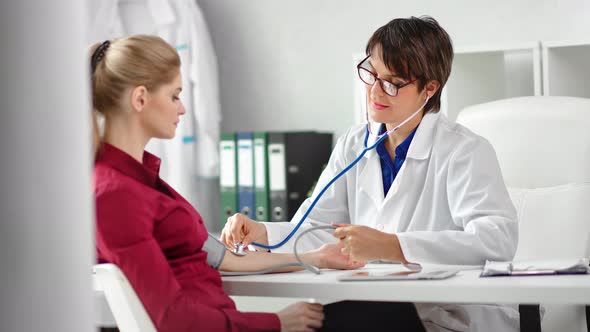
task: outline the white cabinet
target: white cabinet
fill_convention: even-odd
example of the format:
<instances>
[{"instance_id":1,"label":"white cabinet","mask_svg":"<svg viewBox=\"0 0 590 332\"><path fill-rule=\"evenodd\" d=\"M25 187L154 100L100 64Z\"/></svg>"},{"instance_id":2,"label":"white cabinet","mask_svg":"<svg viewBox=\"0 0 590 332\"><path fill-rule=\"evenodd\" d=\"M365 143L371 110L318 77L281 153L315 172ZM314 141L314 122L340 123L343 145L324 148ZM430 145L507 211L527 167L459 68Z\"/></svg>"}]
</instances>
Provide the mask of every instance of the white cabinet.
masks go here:
<instances>
[{"instance_id":1,"label":"white cabinet","mask_svg":"<svg viewBox=\"0 0 590 332\"><path fill-rule=\"evenodd\" d=\"M456 49L451 74L441 97L441 112L447 115L450 120L454 121L459 111L468 106L500 99L523 96L541 95L541 73L540 46L538 42L531 42L513 45L482 46Z\"/></svg>"},{"instance_id":2,"label":"white cabinet","mask_svg":"<svg viewBox=\"0 0 590 332\"><path fill-rule=\"evenodd\" d=\"M543 95L554 96L568 96L590 98L590 89L588 86L588 81L590 77L590 42L553 42L542 42L543 76Z\"/></svg>"}]
</instances>

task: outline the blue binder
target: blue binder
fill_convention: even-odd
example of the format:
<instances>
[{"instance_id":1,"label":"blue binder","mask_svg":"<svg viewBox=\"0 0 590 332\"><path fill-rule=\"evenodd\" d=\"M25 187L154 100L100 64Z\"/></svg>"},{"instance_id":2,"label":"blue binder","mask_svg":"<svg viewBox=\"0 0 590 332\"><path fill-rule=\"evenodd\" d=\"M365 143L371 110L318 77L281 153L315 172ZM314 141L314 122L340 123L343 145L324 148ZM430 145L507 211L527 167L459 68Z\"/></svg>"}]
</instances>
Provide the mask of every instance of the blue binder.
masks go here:
<instances>
[{"instance_id":1,"label":"blue binder","mask_svg":"<svg viewBox=\"0 0 590 332\"><path fill-rule=\"evenodd\" d=\"M236 133L237 147L237 159L238 181L238 211L252 219L255 219L255 203L254 170L254 158L253 133L249 132Z\"/></svg>"}]
</instances>

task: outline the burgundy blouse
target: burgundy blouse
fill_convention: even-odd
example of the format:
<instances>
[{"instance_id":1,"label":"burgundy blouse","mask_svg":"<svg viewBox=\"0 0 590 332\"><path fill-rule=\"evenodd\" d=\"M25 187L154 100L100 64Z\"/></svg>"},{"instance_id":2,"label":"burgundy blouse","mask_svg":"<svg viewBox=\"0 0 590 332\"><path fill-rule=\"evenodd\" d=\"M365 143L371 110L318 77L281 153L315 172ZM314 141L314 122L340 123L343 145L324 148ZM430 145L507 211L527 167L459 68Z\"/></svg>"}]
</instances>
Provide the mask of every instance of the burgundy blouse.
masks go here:
<instances>
[{"instance_id":1,"label":"burgundy blouse","mask_svg":"<svg viewBox=\"0 0 590 332\"><path fill-rule=\"evenodd\" d=\"M206 263L207 254L202 248L208 234L201 217L193 207L158 176L160 159L145 151L142 164L114 146L103 143L94 170L94 189L96 200L96 233L97 255L99 263L109 262L117 265L127 277L155 325L159 331L280 331L280 321L275 313L247 313L237 311L234 303L223 290L220 274Z\"/></svg>"}]
</instances>

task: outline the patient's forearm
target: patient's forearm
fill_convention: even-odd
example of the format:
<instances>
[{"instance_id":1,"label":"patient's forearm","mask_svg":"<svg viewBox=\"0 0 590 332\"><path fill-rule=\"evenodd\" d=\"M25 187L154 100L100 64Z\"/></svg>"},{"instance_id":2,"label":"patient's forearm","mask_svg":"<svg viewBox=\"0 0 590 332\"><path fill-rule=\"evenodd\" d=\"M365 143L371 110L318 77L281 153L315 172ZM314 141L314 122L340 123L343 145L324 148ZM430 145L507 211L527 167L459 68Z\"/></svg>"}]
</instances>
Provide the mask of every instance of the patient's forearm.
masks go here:
<instances>
[{"instance_id":1,"label":"patient's forearm","mask_svg":"<svg viewBox=\"0 0 590 332\"><path fill-rule=\"evenodd\" d=\"M297 262L293 254L285 254L249 251L247 255L243 256L236 256L228 252L227 251L219 268L222 271L237 271L244 272L264 270L278 265ZM288 272L301 270L303 267L294 266L292 267L288 267L277 270L274 272ZM299 255L304 262L313 264L311 254L307 253Z\"/></svg>"}]
</instances>

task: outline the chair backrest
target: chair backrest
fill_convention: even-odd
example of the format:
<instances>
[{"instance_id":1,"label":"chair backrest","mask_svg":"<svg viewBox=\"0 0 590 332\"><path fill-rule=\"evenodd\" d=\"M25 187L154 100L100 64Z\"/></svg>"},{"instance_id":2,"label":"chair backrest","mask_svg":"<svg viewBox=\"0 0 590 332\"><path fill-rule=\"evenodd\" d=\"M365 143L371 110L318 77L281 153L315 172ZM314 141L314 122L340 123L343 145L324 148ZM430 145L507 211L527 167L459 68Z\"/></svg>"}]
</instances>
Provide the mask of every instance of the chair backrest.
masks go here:
<instances>
[{"instance_id":1,"label":"chair backrest","mask_svg":"<svg viewBox=\"0 0 590 332\"><path fill-rule=\"evenodd\" d=\"M519 222L519 243L515 260L557 258L590 256L590 99L569 97L521 97L495 101L466 108L460 112L456 121L489 140L496 152L505 182L518 212Z\"/></svg>"},{"instance_id":2,"label":"chair backrest","mask_svg":"<svg viewBox=\"0 0 590 332\"><path fill-rule=\"evenodd\" d=\"M120 269L115 264L98 264L93 267L93 279L95 291L103 291L120 332L157 332L157 331L146 311L131 285Z\"/></svg>"}]
</instances>

